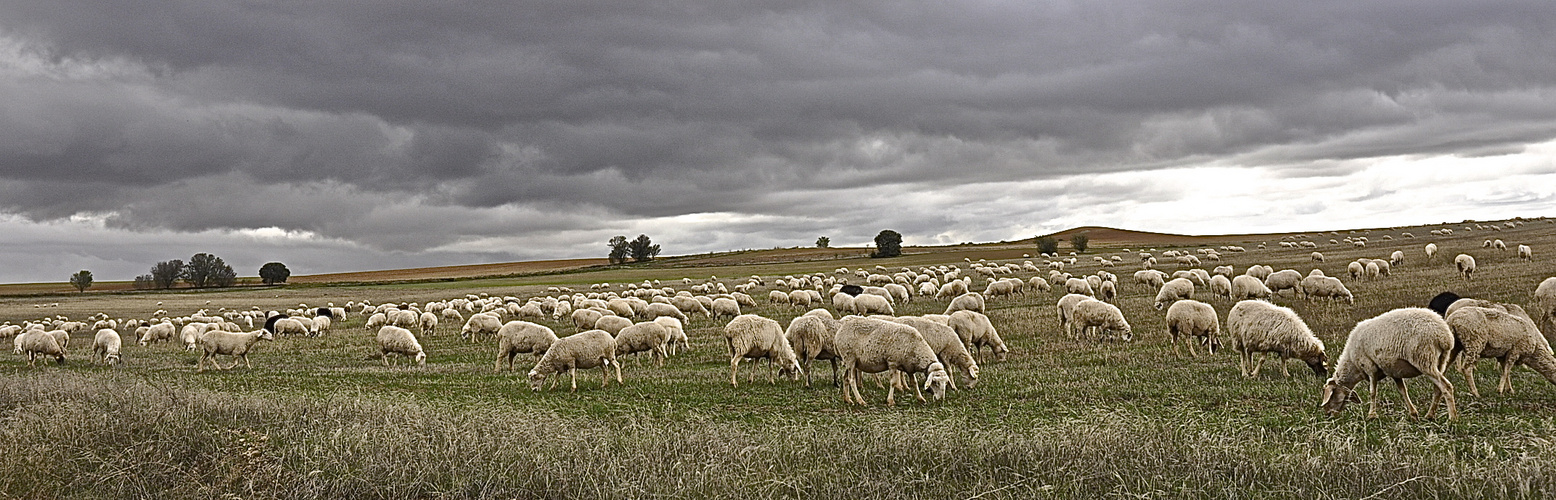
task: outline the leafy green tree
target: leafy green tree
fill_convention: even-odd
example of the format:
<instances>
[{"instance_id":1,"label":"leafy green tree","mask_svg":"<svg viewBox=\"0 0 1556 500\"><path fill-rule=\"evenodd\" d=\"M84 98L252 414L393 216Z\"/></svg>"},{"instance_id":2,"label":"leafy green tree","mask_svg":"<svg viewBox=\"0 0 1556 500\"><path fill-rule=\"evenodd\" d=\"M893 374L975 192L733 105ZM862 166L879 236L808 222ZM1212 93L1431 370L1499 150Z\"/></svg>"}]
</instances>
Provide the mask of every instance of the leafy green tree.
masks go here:
<instances>
[{"instance_id":1,"label":"leafy green tree","mask_svg":"<svg viewBox=\"0 0 1556 500\"><path fill-rule=\"evenodd\" d=\"M168 289L172 288L184 273L185 264L182 260L174 259L173 260L160 262L153 266L150 273L154 287L162 289Z\"/></svg>"},{"instance_id":2,"label":"leafy green tree","mask_svg":"<svg viewBox=\"0 0 1556 500\"><path fill-rule=\"evenodd\" d=\"M215 286L229 286L236 281L236 273L221 258L208 253L200 253L194 255L191 260L184 268L181 278L193 287L200 288Z\"/></svg>"},{"instance_id":3,"label":"leafy green tree","mask_svg":"<svg viewBox=\"0 0 1556 500\"><path fill-rule=\"evenodd\" d=\"M1044 236L1036 239L1035 243L1040 253L1045 254L1056 254L1058 250L1058 241L1054 238L1050 236Z\"/></svg>"},{"instance_id":4,"label":"leafy green tree","mask_svg":"<svg viewBox=\"0 0 1556 500\"><path fill-rule=\"evenodd\" d=\"M652 243L650 238L646 235L640 234L637 238L633 240L628 244L628 248L632 257L635 262L648 262L654 259L660 252L660 246Z\"/></svg>"},{"instance_id":5,"label":"leafy green tree","mask_svg":"<svg viewBox=\"0 0 1556 500\"><path fill-rule=\"evenodd\" d=\"M1070 239L1072 246L1077 252L1084 252L1087 250L1089 242L1089 235L1086 233L1077 233L1079 234L1072 235Z\"/></svg>"},{"instance_id":6,"label":"leafy green tree","mask_svg":"<svg viewBox=\"0 0 1556 500\"><path fill-rule=\"evenodd\" d=\"M269 285L285 283L291 274L289 270L283 263L277 262L272 262L264 264L259 270L258 274L264 284Z\"/></svg>"},{"instance_id":7,"label":"leafy green tree","mask_svg":"<svg viewBox=\"0 0 1556 500\"><path fill-rule=\"evenodd\" d=\"M876 248L875 252L871 254L871 257L882 258L900 256L902 236L894 230L882 230L874 239Z\"/></svg>"},{"instance_id":8,"label":"leafy green tree","mask_svg":"<svg viewBox=\"0 0 1556 500\"><path fill-rule=\"evenodd\" d=\"M608 243L610 250L608 258L610 264L620 264L625 263L626 259L630 255L630 251L627 238L618 235L612 238Z\"/></svg>"},{"instance_id":9,"label":"leafy green tree","mask_svg":"<svg viewBox=\"0 0 1556 500\"><path fill-rule=\"evenodd\" d=\"M825 236L817 238L815 245L818 248L829 248L830 244L830 238Z\"/></svg>"},{"instance_id":10,"label":"leafy green tree","mask_svg":"<svg viewBox=\"0 0 1556 500\"><path fill-rule=\"evenodd\" d=\"M91 271L87 270L82 270L70 276L69 281L72 286L78 289L78 292L84 293L85 289L89 288L93 283L93 275Z\"/></svg>"}]
</instances>

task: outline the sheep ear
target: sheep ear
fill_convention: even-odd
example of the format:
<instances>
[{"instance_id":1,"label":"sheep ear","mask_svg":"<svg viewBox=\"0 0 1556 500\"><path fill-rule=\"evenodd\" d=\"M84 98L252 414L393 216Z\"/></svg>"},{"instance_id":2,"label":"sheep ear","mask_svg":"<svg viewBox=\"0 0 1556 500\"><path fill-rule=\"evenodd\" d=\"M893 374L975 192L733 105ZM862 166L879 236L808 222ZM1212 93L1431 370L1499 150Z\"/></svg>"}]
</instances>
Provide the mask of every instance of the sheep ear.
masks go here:
<instances>
[{"instance_id":1,"label":"sheep ear","mask_svg":"<svg viewBox=\"0 0 1556 500\"><path fill-rule=\"evenodd\" d=\"M1334 389L1334 385L1327 384L1323 387L1321 401L1319 405L1320 408L1327 407L1333 395Z\"/></svg>"},{"instance_id":2,"label":"sheep ear","mask_svg":"<svg viewBox=\"0 0 1556 500\"><path fill-rule=\"evenodd\" d=\"M1363 401L1359 397L1358 393L1353 391L1348 394L1347 401L1354 403L1360 403Z\"/></svg>"}]
</instances>

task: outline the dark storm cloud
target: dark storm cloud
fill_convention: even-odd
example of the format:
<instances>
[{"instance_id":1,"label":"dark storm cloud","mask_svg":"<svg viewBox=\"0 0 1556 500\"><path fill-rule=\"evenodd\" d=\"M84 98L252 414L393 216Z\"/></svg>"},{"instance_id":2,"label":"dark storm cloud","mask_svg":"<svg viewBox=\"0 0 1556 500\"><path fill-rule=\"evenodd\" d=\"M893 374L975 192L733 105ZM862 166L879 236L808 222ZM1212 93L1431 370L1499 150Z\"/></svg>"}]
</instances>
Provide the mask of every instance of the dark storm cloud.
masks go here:
<instances>
[{"instance_id":1,"label":"dark storm cloud","mask_svg":"<svg viewBox=\"0 0 1556 500\"><path fill-rule=\"evenodd\" d=\"M1140 1L1064 2L357 2L186 2L19 0L0 4L0 175L0 210L39 224L87 214L118 230L196 232L270 228L304 231L383 252L425 252L453 245L481 256L516 255L512 238L531 237L530 252L593 255L599 236L632 231L670 232L688 214L729 214L729 229L710 239L688 234L687 250L767 245L828 231L841 241L867 242L884 218L906 234L989 236L998 225L1036 228L1036 220L1134 195L1149 203L1194 193L1142 184L1064 179L1079 175L1157 172L1209 164L1259 170L1280 178L1347 178L1371 168L1362 160L1417 155L1493 156L1518 153L1556 136L1556 57L1556 10L1547 3Z\"/></svg>"}]
</instances>

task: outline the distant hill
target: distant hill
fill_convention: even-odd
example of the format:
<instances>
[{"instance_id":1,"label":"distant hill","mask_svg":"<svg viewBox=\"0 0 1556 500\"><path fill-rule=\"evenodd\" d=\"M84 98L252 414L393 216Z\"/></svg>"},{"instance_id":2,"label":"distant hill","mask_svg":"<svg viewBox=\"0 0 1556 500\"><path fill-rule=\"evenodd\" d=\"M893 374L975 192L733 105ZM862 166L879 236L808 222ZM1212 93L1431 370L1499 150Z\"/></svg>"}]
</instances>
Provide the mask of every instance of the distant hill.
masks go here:
<instances>
[{"instance_id":1,"label":"distant hill","mask_svg":"<svg viewBox=\"0 0 1556 500\"><path fill-rule=\"evenodd\" d=\"M1278 239L1280 235L1213 235L1207 236L1187 235L1130 230L1096 226L1083 226L1041 236L1050 236L1060 241L1062 247L1068 247L1070 237L1077 234L1086 233L1089 238L1090 245L1122 248L1144 246L1174 246L1237 243Z\"/></svg>"}]
</instances>

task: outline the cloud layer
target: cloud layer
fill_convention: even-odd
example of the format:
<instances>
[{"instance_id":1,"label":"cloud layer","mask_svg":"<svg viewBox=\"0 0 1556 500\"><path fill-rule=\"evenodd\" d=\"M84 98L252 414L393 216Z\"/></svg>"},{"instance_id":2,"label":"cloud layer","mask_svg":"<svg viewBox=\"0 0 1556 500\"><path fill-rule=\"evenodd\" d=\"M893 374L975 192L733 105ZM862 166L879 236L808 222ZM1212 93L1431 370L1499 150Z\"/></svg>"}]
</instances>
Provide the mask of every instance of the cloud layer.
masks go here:
<instances>
[{"instance_id":1,"label":"cloud layer","mask_svg":"<svg viewBox=\"0 0 1556 500\"><path fill-rule=\"evenodd\" d=\"M600 255L610 235L648 233L671 254L807 244L826 234L837 244L860 244L888 226L913 243L1000 240L1089 223L1185 233L1317 228L1343 221L1375 225L1550 214L1556 175L1556 58L1556 11L1545 2L1232 2L621 2L300 2L89 2L22 0L0 4L0 187L0 226L10 236L0 281L59 281L79 267L93 269L100 279L128 279L157 261L211 250L243 268L281 259L298 273Z\"/></svg>"}]
</instances>

